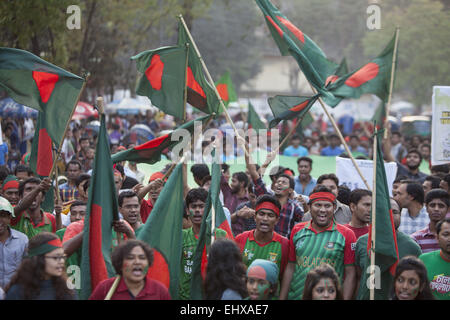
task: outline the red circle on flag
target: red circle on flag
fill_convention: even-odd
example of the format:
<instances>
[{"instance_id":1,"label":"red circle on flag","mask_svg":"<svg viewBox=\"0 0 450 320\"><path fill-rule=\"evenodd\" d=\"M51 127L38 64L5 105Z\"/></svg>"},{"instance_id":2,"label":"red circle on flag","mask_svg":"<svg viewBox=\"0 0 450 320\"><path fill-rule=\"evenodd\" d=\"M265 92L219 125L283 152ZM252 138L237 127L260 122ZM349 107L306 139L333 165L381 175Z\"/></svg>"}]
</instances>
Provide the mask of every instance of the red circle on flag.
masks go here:
<instances>
[{"instance_id":1,"label":"red circle on flag","mask_svg":"<svg viewBox=\"0 0 450 320\"><path fill-rule=\"evenodd\" d=\"M365 83L373 79L377 76L379 72L379 68L378 64L371 62L370 62L357 71L344 82L347 86L355 88L360 86Z\"/></svg>"},{"instance_id":2,"label":"red circle on flag","mask_svg":"<svg viewBox=\"0 0 450 320\"><path fill-rule=\"evenodd\" d=\"M152 266L148 269L147 276L148 278L159 281L166 286L168 290L170 286L170 273L167 260L165 258L162 253L157 250L158 249L153 248L154 257Z\"/></svg>"}]
</instances>

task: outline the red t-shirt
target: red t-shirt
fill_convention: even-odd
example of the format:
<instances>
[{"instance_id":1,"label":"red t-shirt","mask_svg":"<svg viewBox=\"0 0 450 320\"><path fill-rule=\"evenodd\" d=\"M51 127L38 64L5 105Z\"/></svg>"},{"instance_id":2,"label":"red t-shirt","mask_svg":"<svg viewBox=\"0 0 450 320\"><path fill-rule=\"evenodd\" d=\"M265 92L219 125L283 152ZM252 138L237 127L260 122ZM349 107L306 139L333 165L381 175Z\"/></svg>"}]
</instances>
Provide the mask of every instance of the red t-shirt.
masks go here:
<instances>
[{"instance_id":1,"label":"red t-shirt","mask_svg":"<svg viewBox=\"0 0 450 320\"><path fill-rule=\"evenodd\" d=\"M145 224L145 223L149 216L153 208L153 205L150 200L148 200L142 199L140 209L140 214L142 222Z\"/></svg>"},{"instance_id":2,"label":"red t-shirt","mask_svg":"<svg viewBox=\"0 0 450 320\"><path fill-rule=\"evenodd\" d=\"M368 233L369 231L369 226L366 226L361 228L357 228L353 227L348 224L343 225L353 231L356 237L356 240L358 240L358 238Z\"/></svg>"}]
</instances>

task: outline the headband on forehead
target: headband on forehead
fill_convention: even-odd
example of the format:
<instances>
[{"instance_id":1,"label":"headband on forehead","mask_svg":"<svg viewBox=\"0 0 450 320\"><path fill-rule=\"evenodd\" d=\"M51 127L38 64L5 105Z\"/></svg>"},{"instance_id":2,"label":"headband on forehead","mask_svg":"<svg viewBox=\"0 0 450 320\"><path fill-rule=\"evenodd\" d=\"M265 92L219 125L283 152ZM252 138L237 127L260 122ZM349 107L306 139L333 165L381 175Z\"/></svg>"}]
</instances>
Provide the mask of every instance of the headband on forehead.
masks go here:
<instances>
[{"instance_id":1,"label":"headband on forehead","mask_svg":"<svg viewBox=\"0 0 450 320\"><path fill-rule=\"evenodd\" d=\"M2 186L2 190L4 191L11 188L19 188L19 182L15 176L9 175L5 178L5 179Z\"/></svg>"},{"instance_id":2,"label":"headband on forehead","mask_svg":"<svg viewBox=\"0 0 450 320\"><path fill-rule=\"evenodd\" d=\"M29 249L28 253L28 257L38 256L39 255L43 255L56 249L61 248L62 248L62 243L61 241L58 237L57 239L53 239L47 242L42 244L39 246L32 249Z\"/></svg>"},{"instance_id":3,"label":"headband on forehead","mask_svg":"<svg viewBox=\"0 0 450 320\"><path fill-rule=\"evenodd\" d=\"M273 211L277 216L280 216L280 210L276 205L271 202L267 201L265 201L256 206L255 212L257 212L262 209L265 209Z\"/></svg>"},{"instance_id":4,"label":"headband on forehead","mask_svg":"<svg viewBox=\"0 0 450 320\"><path fill-rule=\"evenodd\" d=\"M336 199L336 197L333 193L329 192L315 192L317 193L312 193L309 198L309 203L311 204L317 201L328 201L334 203L335 203Z\"/></svg>"}]
</instances>

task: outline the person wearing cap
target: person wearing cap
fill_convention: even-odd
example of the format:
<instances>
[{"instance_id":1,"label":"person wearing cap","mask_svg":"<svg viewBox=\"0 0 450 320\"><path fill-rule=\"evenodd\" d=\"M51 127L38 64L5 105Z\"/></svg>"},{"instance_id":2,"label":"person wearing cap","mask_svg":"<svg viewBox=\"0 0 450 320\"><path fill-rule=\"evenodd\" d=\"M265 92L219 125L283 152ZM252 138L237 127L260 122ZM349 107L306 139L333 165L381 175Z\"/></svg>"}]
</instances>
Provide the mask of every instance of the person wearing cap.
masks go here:
<instances>
[{"instance_id":1,"label":"person wearing cap","mask_svg":"<svg viewBox=\"0 0 450 320\"><path fill-rule=\"evenodd\" d=\"M43 232L30 239L27 256L23 260L19 268L5 289L6 295L5 300L70 300L77 299L74 291L68 288L64 264L66 257L61 241L55 234L47 232Z\"/></svg>"},{"instance_id":2,"label":"person wearing cap","mask_svg":"<svg viewBox=\"0 0 450 320\"><path fill-rule=\"evenodd\" d=\"M250 265L247 270L247 289L249 296L249 300L267 300L274 299L277 291L279 274L279 269L277 265L273 262L267 260L261 259L255 259Z\"/></svg>"},{"instance_id":3,"label":"person wearing cap","mask_svg":"<svg viewBox=\"0 0 450 320\"><path fill-rule=\"evenodd\" d=\"M292 175L282 173L277 176L276 181L273 187L274 196L277 198L281 206L280 214L278 223L275 226L275 231L281 235L288 238L295 224L301 221L304 213L301 204L296 198L292 200L292 193L294 192L295 182ZM270 194L266 187L266 186L256 168L255 163L254 165L246 155L246 164L254 185L255 195L260 196L264 194ZM284 173L286 168L282 168Z\"/></svg>"},{"instance_id":4,"label":"person wearing cap","mask_svg":"<svg viewBox=\"0 0 450 320\"><path fill-rule=\"evenodd\" d=\"M343 283L343 287L344 299L348 300L353 298L356 279L355 266L355 253L352 243L356 242L355 234L351 230L344 226L336 223L333 218L336 205L336 196L332 193L330 189L324 186L317 186L314 191L310 196L309 202L312 219L311 221L299 223L293 229L290 238L288 264L284 273L280 294L280 300L288 299L291 300L297 300L302 299L306 276L310 270L318 266L323 263L328 263L335 269Z\"/></svg>"},{"instance_id":5,"label":"person wearing cap","mask_svg":"<svg viewBox=\"0 0 450 320\"><path fill-rule=\"evenodd\" d=\"M1 193L3 197L7 199L13 207L16 206L19 200L19 181L16 177L12 175L8 175L5 179L2 185Z\"/></svg>"},{"instance_id":6,"label":"person wearing cap","mask_svg":"<svg viewBox=\"0 0 450 320\"><path fill-rule=\"evenodd\" d=\"M282 276L288 260L289 244L289 240L274 231L275 226L278 222L280 214L281 206L276 197L269 195L262 195L256 200L255 215L256 229L247 231L236 236L235 241L239 245L243 258L244 265L249 266L255 259L264 259L275 263L280 271L280 276Z\"/></svg>"},{"instance_id":7,"label":"person wearing cap","mask_svg":"<svg viewBox=\"0 0 450 320\"><path fill-rule=\"evenodd\" d=\"M18 268L26 252L28 244L28 237L23 233L13 229L10 227L11 219L15 217L13 208L6 198L0 197L0 288L5 288L13 275Z\"/></svg>"}]
</instances>

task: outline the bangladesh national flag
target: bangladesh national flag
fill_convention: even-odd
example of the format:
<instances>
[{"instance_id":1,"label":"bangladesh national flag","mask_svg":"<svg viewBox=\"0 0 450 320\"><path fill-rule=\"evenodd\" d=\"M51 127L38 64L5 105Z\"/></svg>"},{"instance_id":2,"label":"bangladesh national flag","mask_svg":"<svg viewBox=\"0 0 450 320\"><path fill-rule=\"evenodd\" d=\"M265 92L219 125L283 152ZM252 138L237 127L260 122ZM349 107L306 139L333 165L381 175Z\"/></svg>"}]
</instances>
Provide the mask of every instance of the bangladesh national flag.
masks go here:
<instances>
[{"instance_id":1,"label":"bangladesh national flag","mask_svg":"<svg viewBox=\"0 0 450 320\"><path fill-rule=\"evenodd\" d=\"M188 43L188 57L187 80L187 102L194 107L208 114L214 113L218 113L220 103L215 92L215 88L206 80L201 62L194 48L194 44L190 40L188 35L181 21L179 22L178 41L178 45L184 47Z\"/></svg>"},{"instance_id":2,"label":"bangladesh national flag","mask_svg":"<svg viewBox=\"0 0 450 320\"><path fill-rule=\"evenodd\" d=\"M285 120L290 120L296 118L302 117L307 114L310 109L317 99L318 99L319 95L316 95L312 97L294 96L279 96L271 97L267 100L274 116L274 119L269 122L269 128L275 127L280 121Z\"/></svg>"},{"instance_id":3,"label":"bangladesh national flag","mask_svg":"<svg viewBox=\"0 0 450 320\"><path fill-rule=\"evenodd\" d=\"M228 106L229 103L237 101L238 99L234 86L231 79L230 72L226 71L219 79L216 83L216 88L219 93L219 94L223 101L225 106Z\"/></svg>"},{"instance_id":4,"label":"bangladesh national flag","mask_svg":"<svg viewBox=\"0 0 450 320\"><path fill-rule=\"evenodd\" d=\"M372 223L369 228L367 253L367 257L370 262L370 254L371 250L375 250L375 265L379 267L381 272L381 289L375 289L375 299L387 299L395 270L399 257L396 234L390 202L389 192L383 159L382 146L382 138L384 130L376 132L377 145L376 180L376 207L372 208L376 213L375 224L376 222L375 231L376 235L374 245L372 242ZM362 280L366 283L367 274L364 269Z\"/></svg>"},{"instance_id":5,"label":"bangladesh national flag","mask_svg":"<svg viewBox=\"0 0 450 320\"><path fill-rule=\"evenodd\" d=\"M179 138L179 133L182 133L182 130L188 130L191 135L194 131L196 121L197 122L201 122L203 127L211 117L211 115L207 115L188 122L179 127L175 130L169 133L156 138L145 143L123 151L117 153L112 156L113 163L125 161L131 161L139 163L144 163L153 164L161 160L162 151L167 148L171 149L180 142L185 141L186 137Z\"/></svg>"},{"instance_id":6,"label":"bangladesh national flag","mask_svg":"<svg viewBox=\"0 0 450 320\"><path fill-rule=\"evenodd\" d=\"M249 100L248 105L248 117L247 115L248 128L251 128L255 130L266 129L267 129L265 125L261 120L257 112L255 111L253 106Z\"/></svg>"},{"instance_id":7,"label":"bangladesh national flag","mask_svg":"<svg viewBox=\"0 0 450 320\"><path fill-rule=\"evenodd\" d=\"M185 91L187 50L185 46L174 46L170 47L165 47L154 50L145 51L135 56L131 57L132 60L136 60L137 69L142 75L139 80L136 90L137 95L147 96L155 106L166 113L174 116L179 119L184 118L185 103L184 99Z\"/></svg>"},{"instance_id":8,"label":"bangladesh national flag","mask_svg":"<svg viewBox=\"0 0 450 320\"><path fill-rule=\"evenodd\" d=\"M211 244L211 235L214 234L215 239L225 237L230 239L234 239L230 226L223 210L223 206L219 198L220 188L221 168L217 161L213 161L211 171L212 179L205 207L198 239L199 239L194 255L191 279L191 299L196 300L202 300L203 296L202 283L206 272L207 262L207 253ZM211 232L212 220L213 213L215 217L214 233ZM215 157L215 151L213 151L213 160Z\"/></svg>"},{"instance_id":9,"label":"bangladesh national flag","mask_svg":"<svg viewBox=\"0 0 450 320\"><path fill-rule=\"evenodd\" d=\"M147 274L148 277L162 282L168 289L172 299L178 299L180 268L182 249L182 223L184 207L184 190L183 183L182 164L178 164L171 175L160 194L157 202L138 237L138 239L148 243L154 250L154 261Z\"/></svg>"},{"instance_id":10,"label":"bangladesh national flag","mask_svg":"<svg viewBox=\"0 0 450 320\"><path fill-rule=\"evenodd\" d=\"M386 103L382 101L381 101L378 106L371 120L376 123L376 128L379 130L383 128L386 120Z\"/></svg>"},{"instance_id":11,"label":"bangladesh national flag","mask_svg":"<svg viewBox=\"0 0 450 320\"><path fill-rule=\"evenodd\" d=\"M45 151L39 151L39 155L45 156L45 159L40 159L40 168L44 169L48 167L47 161L51 158L44 154L49 148L50 139L54 142L57 148L63 137L67 122L70 120L72 112L76 105L77 101L85 80L32 54L32 53L22 50L9 48L0 48L0 90L5 90L10 97L19 103L35 109L40 112L39 141L42 145Z\"/></svg>"},{"instance_id":12,"label":"bangladesh national flag","mask_svg":"<svg viewBox=\"0 0 450 320\"><path fill-rule=\"evenodd\" d=\"M331 94L340 100L328 101L326 96L324 96L324 102L333 107L343 99L348 98L358 99L363 94L367 94L368 93L377 95L382 101L386 102L388 99L390 87L392 66L396 37L397 33L389 42L380 55L357 70L341 77L337 77L333 79L333 83L328 85L327 89Z\"/></svg>"},{"instance_id":13,"label":"bangladesh national flag","mask_svg":"<svg viewBox=\"0 0 450 320\"><path fill-rule=\"evenodd\" d=\"M80 298L84 300L89 298L90 294L100 282L115 275L115 272L111 262L113 221L118 220L118 203L116 190L114 182L113 169L105 123L105 115L101 114L101 121L93 167L84 226L81 267L81 287Z\"/></svg>"},{"instance_id":14,"label":"bangladesh national flag","mask_svg":"<svg viewBox=\"0 0 450 320\"><path fill-rule=\"evenodd\" d=\"M336 63L328 59L324 53L317 44L291 22L268 0L256 0L257 5L259 6L263 13L267 24L273 38L280 50L281 54L285 56L290 55L294 57L305 76L308 80L318 91L322 91L326 80L330 76L334 74L338 67Z\"/></svg>"}]
</instances>

